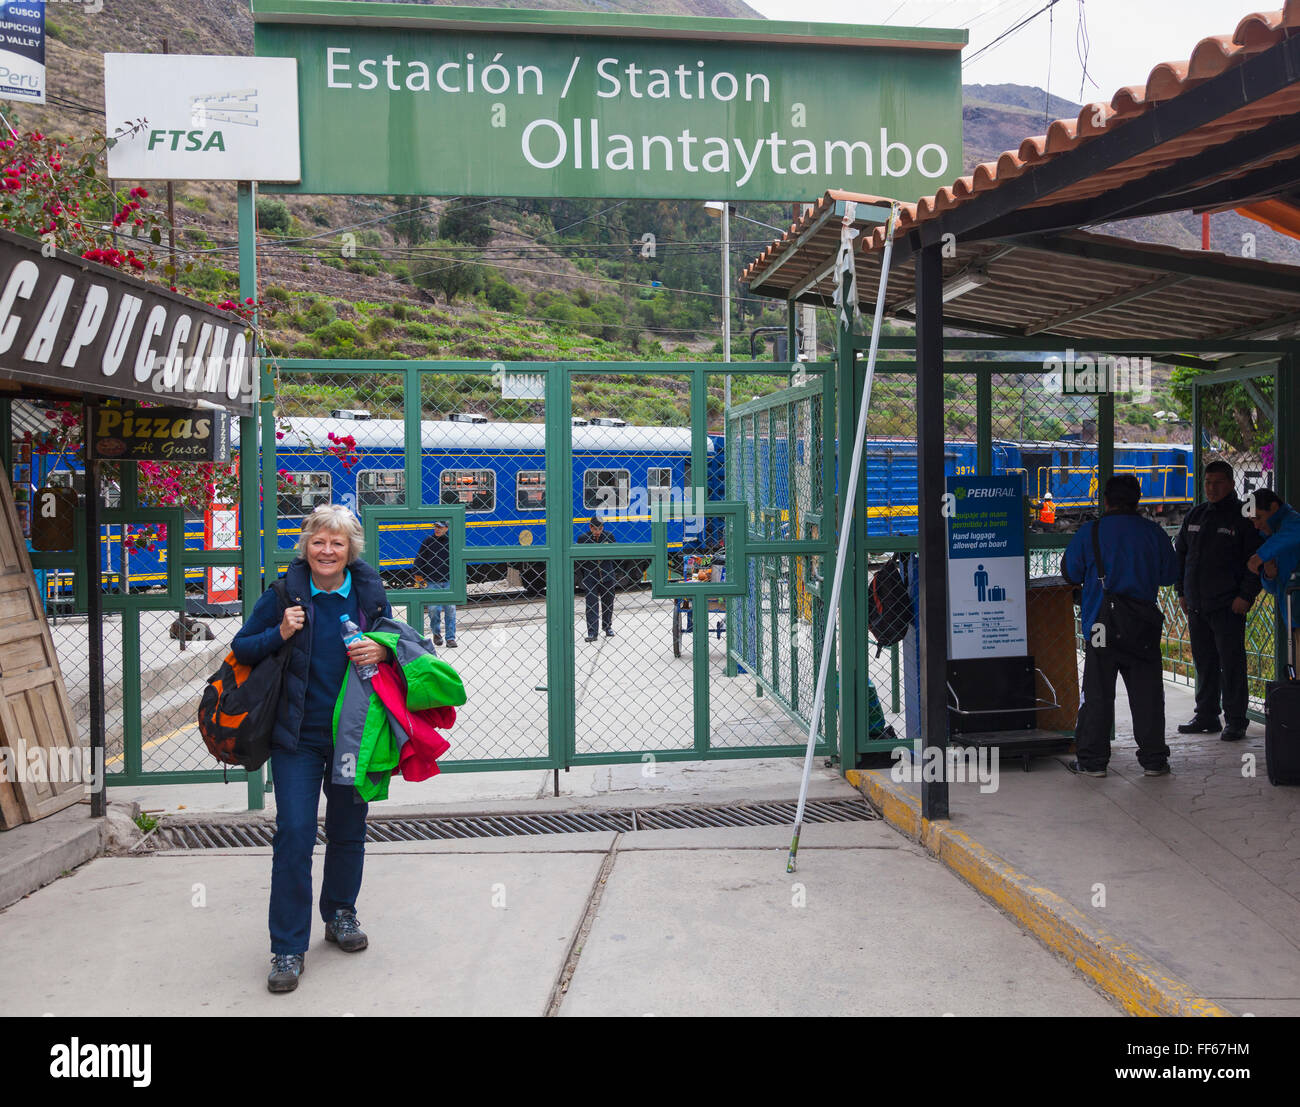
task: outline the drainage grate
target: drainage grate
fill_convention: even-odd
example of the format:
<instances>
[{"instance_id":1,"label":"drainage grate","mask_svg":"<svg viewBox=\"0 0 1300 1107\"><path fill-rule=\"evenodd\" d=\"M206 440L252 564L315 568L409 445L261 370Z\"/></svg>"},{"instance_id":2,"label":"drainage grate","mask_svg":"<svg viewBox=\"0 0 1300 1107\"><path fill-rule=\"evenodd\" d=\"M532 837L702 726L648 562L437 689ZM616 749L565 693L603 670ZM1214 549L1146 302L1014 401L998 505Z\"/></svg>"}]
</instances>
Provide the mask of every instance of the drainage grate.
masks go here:
<instances>
[{"instance_id":1,"label":"drainage grate","mask_svg":"<svg viewBox=\"0 0 1300 1107\"><path fill-rule=\"evenodd\" d=\"M402 818L377 817L367 820L367 841L372 843L466 839L606 831L634 832L644 830L783 825L793 823L797 805L795 800L720 806L640 808L552 813L529 812L487 815ZM263 847L272 845L275 824L268 819L244 822L190 822L160 826L151 838L160 848L183 850L218 848ZM880 817L863 801L854 799L807 802L805 823L870 821ZM326 842L322 824L317 831L317 844Z\"/></svg>"}]
</instances>

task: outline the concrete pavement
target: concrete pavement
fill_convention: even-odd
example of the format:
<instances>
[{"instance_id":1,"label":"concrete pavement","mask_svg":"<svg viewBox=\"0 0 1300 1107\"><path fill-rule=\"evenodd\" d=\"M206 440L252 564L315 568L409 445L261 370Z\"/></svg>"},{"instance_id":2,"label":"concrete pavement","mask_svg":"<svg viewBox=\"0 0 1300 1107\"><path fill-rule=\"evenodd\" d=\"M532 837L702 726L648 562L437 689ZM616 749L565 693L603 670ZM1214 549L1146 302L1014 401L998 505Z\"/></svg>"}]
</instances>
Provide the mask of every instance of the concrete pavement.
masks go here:
<instances>
[{"instance_id":1,"label":"concrete pavement","mask_svg":"<svg viewBox=\"0 0 1300 1107\"><path fill-rule=\"evenodd\" d=\"M266 992L268 849L98 859L0 914L0 939L24 983L7 1000L8 1015L448 1015L897 1014L1019 1015L1116 1014L1111 1004L1016 925L891 829L876 822L809 827L797 874L785 874L786 828L591 834L370 846L359 914L372 948L348 955L325 943L317 920L300 989L282 997Z\"/></svg>"},{"instance_id":2,"label":"concrete pavement","mask_svg":"<svg viewBox=\"0 0 1300 1107\"><path fill-rule=\"evenodd\" d=\"M1217 735L1176 736L1174 723L1191 716L1193 693L1185 686L1165 684L1172 776L1148 778L1138 769L1128 709L1122 692L1117 701L1117 734L1106 779L1074 777L1060 759L1040 759L1029 774L1004 764L997 792L982 794L976 785L950 785L950 821L922 827L917 800L919 784L892 782L889 771L854 774L854 778L887 816L1107 989L1131 1010L1295 1016L1300 1012L1300 789L1271 787L1264 772L1263 727L1253 723L1245 741L1223 744Z\"/></svg>"}]
</instances>

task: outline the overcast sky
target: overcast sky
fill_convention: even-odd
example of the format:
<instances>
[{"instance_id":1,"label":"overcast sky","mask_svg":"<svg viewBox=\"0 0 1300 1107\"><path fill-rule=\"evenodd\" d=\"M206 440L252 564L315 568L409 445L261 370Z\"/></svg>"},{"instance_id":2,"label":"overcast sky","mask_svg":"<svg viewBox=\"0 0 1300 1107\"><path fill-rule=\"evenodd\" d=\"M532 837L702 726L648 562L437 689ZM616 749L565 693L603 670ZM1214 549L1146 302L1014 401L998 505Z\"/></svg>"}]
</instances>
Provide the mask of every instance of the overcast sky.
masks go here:
<instances>
[{"instance_id":1,"label":"overcast sky","mask_svg":"<svg viewBox=\"0 0 1300 1107\"><path fill-rule=\"evenodd\" d=\"M1281 8L1281 0L1261 0L1253 7L1243 0L1059 0L1049 14L1045 12L963 68L963 84L1015 83L1048 88L1050 55L1050 91L1074 101L1108 100L1119 87L1143 82L1152 67L1161 62L1188 58L1199 38L1232 33L1240 19L1253 10ZM771 19L905 26L968 28L970 37L966 58L1044 6L1048 0L746 0L750 5ZM1086 69L1096 84L1087 83L1081 97L1080 14L1090 44Z\"/></svg>"}]
</instances>

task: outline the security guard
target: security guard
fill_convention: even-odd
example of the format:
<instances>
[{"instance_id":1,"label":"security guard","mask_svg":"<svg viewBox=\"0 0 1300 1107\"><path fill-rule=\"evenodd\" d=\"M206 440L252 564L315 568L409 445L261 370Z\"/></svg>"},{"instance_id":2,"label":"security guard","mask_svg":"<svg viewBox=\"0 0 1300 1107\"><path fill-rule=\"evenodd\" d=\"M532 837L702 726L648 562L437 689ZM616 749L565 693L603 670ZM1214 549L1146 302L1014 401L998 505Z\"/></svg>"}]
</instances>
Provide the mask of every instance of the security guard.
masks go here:
<instances>
[{"instance_id":1,"label":"security guard","mask_svg":"<svg viewBox=\"0 0 1300 1107\"><path fill-rule=\"evenodd\" d=\"M1092 777L1106 777L1114 719L1116 679L1122 674L1128 694L1139 763L1148 777L1170 773L1165 733L1163 664L1161 657L1136 657L1106 646L1098 634L1103 595L1093 544L1094 530L1098 536L1106 578L1106 590L1154 606L1160 586L1175 583L1178 565L1168 537L1156 523L1137 514L1142 490L1136 477L1128 473L1111 476L1104 487L1104 516L1082 525L1062 556L1061 575L1067 582L1082 586L1081 622L1085 643L1081 703L1075 729L1077 759L1066 766L1073 774Z\"/></svg>"},{"instance_id":2,"label":"security guard","mask_svg":"<svg viewBox=\"0 0 1300 1107\"><path fill-rule=\"evenodd\" d=\"M1242 502L1235 493L1233 468L1220 459L1205 466L1205 501L1189 511L1174 543L1179 562L1179 578L1175 588L1188 621L1191 649L1197 676L1197 691L1193 718L1176 728L1180 734L1220 732L1219 707L1222 698L1224 721L1221 739L1234 742L1246 737L1248 696L1245 639L1247 615L1261 587L1260 577L1246 567L1259 546L1262 538L1242 510Z\"/></svg>"}]
</instances>

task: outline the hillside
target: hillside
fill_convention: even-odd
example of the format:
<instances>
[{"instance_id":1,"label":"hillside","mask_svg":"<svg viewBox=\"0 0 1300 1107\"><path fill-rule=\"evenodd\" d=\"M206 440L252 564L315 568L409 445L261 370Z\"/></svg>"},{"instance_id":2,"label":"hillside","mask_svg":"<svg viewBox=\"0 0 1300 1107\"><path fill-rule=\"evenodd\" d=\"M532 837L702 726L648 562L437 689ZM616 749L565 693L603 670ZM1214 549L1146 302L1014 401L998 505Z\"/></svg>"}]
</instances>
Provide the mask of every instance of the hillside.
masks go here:
<instances>
[{"instance_id":1,"label":"hillside","mask_svg":"<svg viewBox=\"0 0 1300 1107\"><path fill-rule=\"evenodd\" d=\"M259 286L268 348L277 356L535 360L720 360L718 224L698 204L649 201L482 199L459 204L431 197L266 197L259 202ZM120 51L190 52L245 54L252 52L252 23L244 0L113 0L97 13L75 3L47 8L50 106L13 109L23 127L80 136L103 125L102 54ZM193 266L186 280L198 295L213 298L235 292L237 260L234 185L184 183L174 190L179 251ZM1045 118L1072 117L1080 106L1031 86L968 85L963 109L964 163L967 170L1043 130ZM609 12L759 17L739 0L517 0L504 6ZM574 396L575 414L648 414L668 396L674 423L687 420L686 405L674 387L629 387L617 402L607 391L591 390ZM1300 263L1300 244L1230 213L1214 216L1212 248L1239 253L1243 232L1255 234L1259 257ZM1198 248L1200 218L1173 214L1106 228L1148 241ZM749 359L749 330L784 322L776 304L734 296L733 356ZM774 233L742 220L733 221L733 274L769 242ZM739 204L739 216L783 227L791 214L776 204ZM642 256L641 241L646 232L656 236L654 257ZM355 234L355 256L344 256L342 235ZM831 338L829 312L819 322L823 344ZM303 401L339 397L307 388ZM470 406L487 400L472 391L462 398Z\"/></svg>"}]
</instances>

